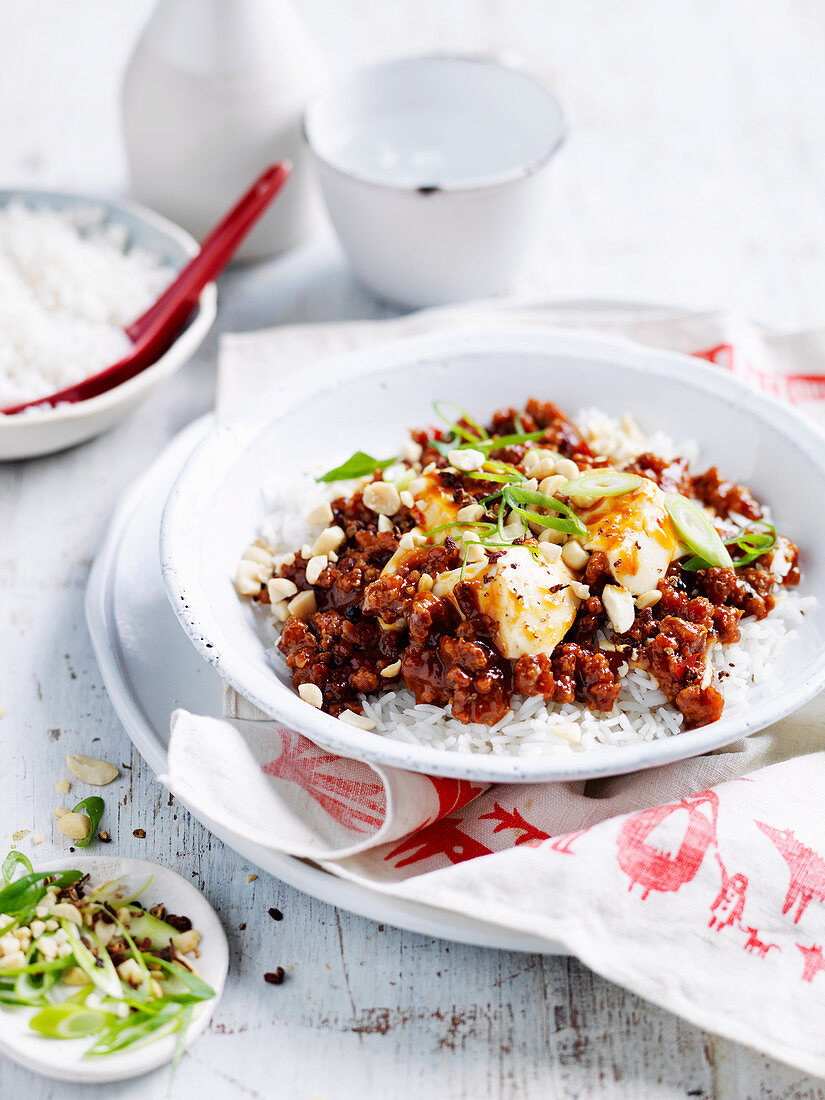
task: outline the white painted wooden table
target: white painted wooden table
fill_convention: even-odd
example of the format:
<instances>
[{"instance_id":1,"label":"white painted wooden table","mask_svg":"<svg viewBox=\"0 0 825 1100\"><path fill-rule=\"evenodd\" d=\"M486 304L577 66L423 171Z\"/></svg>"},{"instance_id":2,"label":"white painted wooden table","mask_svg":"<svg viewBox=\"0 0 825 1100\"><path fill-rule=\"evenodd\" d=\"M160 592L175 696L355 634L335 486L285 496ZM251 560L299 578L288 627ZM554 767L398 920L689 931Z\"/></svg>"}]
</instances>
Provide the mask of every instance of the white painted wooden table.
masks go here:
<instances>
[{"instance_id":1,"label":"white painted wooden table","mask_svg":"<svg viewBox=\"0 0 825 1100\"><path fill-rule=\"evenodd\" d=\"M127 424L98 441L61 456L0 468L0 691L4 778L0 810L0 846L20 827L47 834L38 856L63 849L51 817L66 752L92 752L129 765L108 797L113 850L169 863L197 882L222 914L232 944L232 974L219 1015L183 1062L170 1090L165 1073L97 1093L107 1097L334 1098L506 1098L825 1097L824 1084L705 1033L599 979L575 962L490 952L431 941L340 913L263 875L248 885L249 867L169 800L129 745L103 690L83 620L83 591L91 562L118 496L167 440L213 403L215 337L190 365ZM557 162L546 247L523 289L536 296L625 298L738 308L772 325L791 327L825 324L825 68L825 7L810 0L723 0L678 5L656 0L390 0L306 0L301 6L337 69L379 57L418 50L513 51L553 84L569 106L573 136ZM152 0L0 0L0 181L118 192L125 184L115 105L120 73ZM354 286L328 236L265 268L234 271L222 283L218 330L250 329L285 321L381 316L381 309ZM91 1091L49 1083L3 1062L0 1066L0 1097L81 1097ZM279 964L292 968L282 987L265 986L261 973ZM284 910L280 924L266 916L271 904Z\"/></svg>"}]
</instances>

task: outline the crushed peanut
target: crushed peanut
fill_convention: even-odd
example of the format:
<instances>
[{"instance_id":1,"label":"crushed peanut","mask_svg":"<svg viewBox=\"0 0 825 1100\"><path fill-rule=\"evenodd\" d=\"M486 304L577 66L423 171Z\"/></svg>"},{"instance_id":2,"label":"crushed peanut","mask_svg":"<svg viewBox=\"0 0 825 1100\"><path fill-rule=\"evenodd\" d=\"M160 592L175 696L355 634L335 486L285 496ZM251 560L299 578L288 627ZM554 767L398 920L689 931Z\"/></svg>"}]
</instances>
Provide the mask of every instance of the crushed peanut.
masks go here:
<instances>
[{"instance_id":1,"label":"crushed peanut","mask_svg":"<svg viewBox=\"0 0 825 1100\"><path fill-rule=\"evenodd\" d=\"M308 583L314 585L328 565L328 559L326 554L318 554L311 557L306 567L306 579Z\"/></svg>"},{"instance_id":2,"label":"crushed peanut","mask_svg":"<svg viewBox=\"0 0 825 1100\"><path fill-rule=\"evenodd\" d=\"M456 469L463 472L472 472L481 469L486 460L486 456L483 452L470 448L465 449L457 449L449 451L447 457L451 465Z\"/></svg>"},{"instance_id":3,"label":"crushed peanut","mask_svg":"<svg viewBox=\"0 0 825 1100\"><path fill-rule=\"evenodd\" d=\"M314 508L307 517L307 522L313 526L327 526L332 522L333 516L332 508L330 502L323 502Z\"/></svg>"},{"instance_id":4,"label":"crushed peanut","mask_svg":"<svg viewBox=\"0 0 825 1100\"><path fill-rule=\"evenodd\" d=\"M288 608L290 616L301 619L307 619L317 611L317 604L315 596L312 591L303 591L294 597L288 604Z\"/></svg>"},{"instance_id":5,"label":"crushed peanut","mask_svg":"<svg viewBox=\"0 0 825 1100\"><path fill-rule=\"evenodd\" d=\"M607 615L615 632L622 635L631 628L635 619L635 613L633 599L627 590L614 585L605 585L601 597Z\"/></svg>"},{"instance_id":6,"label":"crushed peanut","mask_svg":"<svg viewBox=\"0 0 825 1100\"><path fill-rule=\"evenodd\" d=\"M278 577L273 579L268 582L267 589L272 604L288 599L297 594L298 590L297 585L292 581L287 578Z\"/></svg>"},{"instance_id":7,"label":"crushed peanut","mask_svg":"<svg viewBox=\"0 0 825 1100\"><path fill-rule=\"evenodd\" d=\"M392 516L398 511L401 505L401 499L398 490L390 483L381 481L372 482L365 486L362 495L364 505L370 510L380 515Z\"/></svg>"},{"instance_id":8,"label":"crushed peanut","mask_svg":"<svg viewBox=\"0 0 825 1100\"><path fill-rule=\"evenodd\" d=\"M662 597L662 593L657 589L653 589L640 594L636 598L636 607L641 610L651 607L658 603Z\"/></svg>"},{"instance_id":9,"label":"crushed peanut","mask_svg":"<svg viewBox=\"0 0 825 1100\"><path fill-rule=\"evenodd\" d=\"M341 527L337 526L332 526L325 529L319 536L313 546L313 554L318 555L325 554L329 555L338 549L345 540L345 533Z\"/></svg>"},{"instance_id":10,"label":"crushed peanut","mask_svg":"<svg viewBox=\"0 0 825 1100\"><path fill-rule=\"evenodd\" d=\"M305 683L298 686L298 694L304 701L317 708L321 708L323 704L323 695L320 688L316 685L311 683Z\"/></svg>"},{"instance_id":11,"label":"crushed peanut","mask_svg":"<svg viewBox=\"0 0 825 1100\"><path fill-rule=\"evenodd\" d=\"M349 710L345 710L338 716L341 721L363 730L370 730L374 729L376 725L375 721L362 715Z\"/></svg>"},{"instance_id":12,"label":"crushed peanut","mask_svg":"<svg viewBox=\"0 0 825 1100\"><path fill-rule=\"evenodd\" d=\"M77 754L67 755L66 762L69 770L80 780L91 785L98 786L107 785L119 776L119 770L114 765L107 761Z\"/></svg>"},{"instance_id":13,"label":"crushed peanut","mask_svg":"<svg viewBox=\"0 0 825 1100\"><path fill-rule=\"evenodd\" d=\"M589 561L590 555L577 541L569 541L565 545L561 553L562 560L571 570L581 571L585 569Z\"/></svg>"},{"instance_id":14,"label":"crushed peanut","mask_svg":"<svg viewBox=\"0 0 825 1100\"><path fill-rule=\"evenodd\" d=\"M575 462L567 458L557 459L554 468L553 473L566 477L568 481L579 476L579 469Z\"/></svg>"}]
</instances>

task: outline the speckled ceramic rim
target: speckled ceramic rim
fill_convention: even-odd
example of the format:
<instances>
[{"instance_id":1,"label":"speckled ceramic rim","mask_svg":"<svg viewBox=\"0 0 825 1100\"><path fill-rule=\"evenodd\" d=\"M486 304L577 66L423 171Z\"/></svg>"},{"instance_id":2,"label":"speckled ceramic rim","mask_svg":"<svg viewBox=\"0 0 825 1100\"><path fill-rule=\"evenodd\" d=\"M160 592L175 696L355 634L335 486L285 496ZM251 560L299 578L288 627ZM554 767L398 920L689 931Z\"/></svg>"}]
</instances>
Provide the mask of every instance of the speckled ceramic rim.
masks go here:
<instances>
[{"instance_id":1,"label":"speckled ceramic rim","mask_svg":"<svg viewBox=\"0 0 825 1100\"><path fill-rule=\"evenodd\" d=\"M562 103L554 93L537 78L525 70L492 58L457 54L432 54L397 58L364 68L337 82L323 93L307 108L302 120L303 135L313 154L321 164L345 178L380 189L417 194L430 198L440 193L451 194L468 194L504 186L534 174L549 163L565 141L568 132ZM374 174L359 172L343 164L334 156L328 155L314 135L313 113L321 110L327 99L340 95L342 90L367 74L428 62L462 63L496 68L523 80L542 92L557 110L559 117L558 128L542 155L529 162L460 182L452 182L448 179L430 180L425 188L423 179L419 184L397 182Z\"/></svg>"},{"instance_id":2,"label":"speckled ceramic rim","mask_svg":"<svg viewBox=\"0 0 825 1100\"><path fill-rule=\"evenodd\" d=\"M200 296L197 311L187 326L159 359L133 378L95 397L56 408L12 416L0 416L0 441L3 432L18 431L29 417L39 426L86 419L126 402L176 372L197 350L214 322L217 312L217 287L213 281L205 287ZM70 205L100 207L113 214L123 213L148 225L180 247L187 257L195 256L200 247L196 239L176 224L135 202L123 200L113 200L81 193L28 188L0 188L0 209L16 199L25 204L33 200L37 206L50 206L49 200L57 200L61 207Z\"/></svg>"},{"instance_id":3,"label":"speckled ceramic rim","mask_svg":"<svg viewBox=\"0 0 825 1100\"><path fill-rule=\"evenodd\" d=\"M276 417L310 396L339 386L343 380L379 370L410 369L417 362L492 351L550 356L591 354L666 386L678 370L680 383L714 400L738 407L776 430L825 478L825 435L814 424L791 409L752 390L736 378L696 358L641 346L626 340L558 330L522 327L492 328L419 337L336 357L271 389L216 426L192 456L172 490L164 512L161 533L162 569L169 599L181 623L200 653L231 685L261 710L331 751L385 765L431 774L492 782L572 781L614 775L658 766L711 751L764 728L802 706L825 685L825 650L811 656L809 672L795 693L781 689L748 712L678 736L617 748L584 752L568 757L531 758L449 752L413 745L351 727L309 706L275 678L252 668L231 647L200 582L197 543L198 516L207 508L212 487Z\"/></svg>"}]
</instances>

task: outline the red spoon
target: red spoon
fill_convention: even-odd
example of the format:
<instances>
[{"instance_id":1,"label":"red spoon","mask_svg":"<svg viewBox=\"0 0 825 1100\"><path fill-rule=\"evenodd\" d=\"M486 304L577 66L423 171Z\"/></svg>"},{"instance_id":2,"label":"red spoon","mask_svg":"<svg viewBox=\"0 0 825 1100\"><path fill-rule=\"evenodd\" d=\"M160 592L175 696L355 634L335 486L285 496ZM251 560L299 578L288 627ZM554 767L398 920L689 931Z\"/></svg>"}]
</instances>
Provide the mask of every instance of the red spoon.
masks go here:
<instances>
[{"instance_id":1,"label":"red spoon","mask_svg":"<svg viewBox=\"0 0 825 1100\"><path fill-rule=\"evenodd\" d=\"M269 166L237 203L202 242L200 251L185 267L154 304L124 330L134 346L127 356L99 372L53 394L1 409L0 413L10 415L35 406L54 406L63 402L74 403L99 395L132 378L154 363L176 339L196 305L203 288L223 270L249 232L284 185L291 171L291 163L284 161Z\"/></svg>"}]
</instances>

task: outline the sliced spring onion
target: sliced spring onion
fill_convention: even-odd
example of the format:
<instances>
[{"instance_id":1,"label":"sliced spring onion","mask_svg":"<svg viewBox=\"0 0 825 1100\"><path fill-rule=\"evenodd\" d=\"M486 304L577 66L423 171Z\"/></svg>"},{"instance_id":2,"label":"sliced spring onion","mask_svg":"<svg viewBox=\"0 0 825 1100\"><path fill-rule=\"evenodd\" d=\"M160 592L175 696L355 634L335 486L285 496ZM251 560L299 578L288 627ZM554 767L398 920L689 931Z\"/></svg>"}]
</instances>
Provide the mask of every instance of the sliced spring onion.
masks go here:
<instances>
[{"instance_id":1,"label":"sliced spring onion","mask_svg":"<svg viewBox=\"0 0 825 1100\"><path fill-rule=\"evenodd\" d=\"M149 954L144 954L143 958L145 962L153 967L163 969L172 978L183 985L183 990L179 992L165 990L166 999L182 1004L195 1003L211 999L216 995L213 989L197 975L180 965Z\"/></svg>"},{"instance_id":2,"label":"sliced spring onion","mask_svg":"<svg viewBox=\"0 0 825 1100\"><path fill-rule=\"evenodd\" d=\"M454 402L445 400L433 401L433 408L437 415L450 429L453 435L458 436L470 443L488 439L488 433L478 422L473 419L467 411ZM457 421L451 420L440 408L444 405L450 406L460 414ZM460 421L467 423L475 431L475 435L470 434L466 429L461 426Z\"/></svg>"},{"instance_id":3,"label":"sliced spring onion","mask_svg":"<svg viewBox=\"0 0 825 1100\"><path fill-rule=\"evenodd\" d=\"M68 871L55 874L47 872L35 872L23 876L0 890L0 915L23 918L32 911L46 892L46 879L60 889L76 882L83 877L81 871Z\"/></svg>"},{"instance_id":4,"label":"sliced spring onion","mask_svg":"<svg viewBox=\"0 0 825 1100\"><path fill-rule=\"evenodd\" d=\"M413 481L421 475L412 467L404 469L403 474L393 481L396 489L400 492L408 488Z\"/></svg>"},{"instance_id":5,"label":"sliced spring onion","mask_svg":"<svg viewBox=\"0 0 825 1100\"><path fill-rule=\"evenodd\" d=\"M33 962L38 950L36 940L31 946L26 956L26 966L32 968L19 974L15 980L14 991L15 995L21 998L31 1000L36 1003L39 998L41 1003L45 995L73 963L71 957L61 961L65 964L62 969L45 970Z\"/></svg>"},{"instance_id":6,"label":"sliced spring onion","mask_svg":"<svg viewBox=\"0 0 825 1100\"><path fill-rule=\"evenodd\" d=\"M733 563L730 555L720 536L703 510L680 494L668 493L665 500L665 506L685 545L709 567L731 567Z\"/></svg>"},{"instance_id":7,"label":"sliced spring onion","mask_svg":"<svg viewBox=\"0 0 825 1100\"><path fill-rule=\"evenodd\" d=\"M617 496L632 492L642 484L642 478L636 475L612 470L593 470L573 479L560 487L558 491L578 506L585 507L592 505L598 499Z\"/></svg>"},{"instance_id":8,"label":"sliced spring onion","mask_svg":"<svg viewBox=\"0 0 825 1100\"><path fill-rule=\"evenodd\" d=\"M172 1002L167 1002L156 1012L138 1010L126 1018L111 1024L90 1049L86 1052L86 1057L104 1055L128 1049L136 1049L167 1035L177 1031L182 1027L186 1016L182 1005Z\"/></svg>"},{"instance_id":9,"label":"sliced spring onion","mask_svg":"<svg viewBox=\"0 0 825 1100\"><path fill-rule=\"evenodd\" d=\"M546 515L523 508L515 504L510 504L510 510L518 515L547 529L551 529L568 534L581 534L579 526L570 519Z\"/></svg>"},{"instance_id":10,"label":"sliced spring onion","mask_svg":"<svg viewBox=\"0 0 825 1100\"><path fill-rule=\"evenodd\" d=\"M496 450L538 440L542 438L545 433L543 429L538 431L517 433L481 440L476 440L471 443L461 444L459 448L472 446L482 451L489 450Z\"/></svg>"},{"instance_id":11,"label":"sliced spring onion","mask_svg":"<svg viewBox=\"0 0 825 1100\"><path fill-rule=\"evenodd\" d=\"M34 871L32 864L25 854L16 850L10 850L4 860L2 866L2 872L4 880L7 884L11 883L14 877L15 870L18 865L23 866L28 874L32 874Z\"/></svg>"},{"instance_id":12,"label":"sliced spring onion","mask_svg":"<svg viewBox=\"0 0 825 1100\"><path fill-rule=\"evenodd\" d=\"M2 973L3 977L15 977L23 973L35 974L52 971L61 971L67 967L64 959L55 959L57 960L43 961L12 968L3 968Z\"/></svg>"},{"instance_id":13,"label":"sliced spring onion","mask_svg":"<svg viewBox=\"0 0 825 1100\"><path fill-rule=\"evenodd\" d=\"M143 940L149 938L151 949L161 949L167 947L171 938L179 934L175 928L146 910L135 907L134 909L130 909L130 934L136 940Z\"/></svg>"},{"instance_id":14,"label":"sliced spring onion","mask_svg":"<svg viewBox=\"0 0 825 1100\"><path fill-rule=\"evenodd\" d=\"M741 555L732 561L732 565L736 569L746 566L774 548L778 538L775 526L762 521L744 526L732 536L724 541L725 546L736 546L742 551ZM683 569L692 572L706 569L713 566L701 556L694 556L681 563ZM765 530L759 531L760 526Z\"/></svg>"},{"instance_id":15,"label":"sliced spring onion","mask_svg":"<svg viewBox=\"0 0 825 1100\"><path fill-rule=\"evenodd\" d=\"M89 796L77 804L71 812L84 814L90 818L90 830L88 836L84 839L75 840L75 846L86 847L96 838L99 825L103 815L105 807L104 800L99 796Z\"/></svg>"},{"instance_id":16,"label":"sliced spring onion","mask_svg":"<svg viewBox=\"0 0 825 1100\"><path fill-rule=\"evenodd\" d=\"M341 465L328 471L324 474L316 478L317 482L328 483L346 480L372 475L376 470L382 470L398 460L396 455L383 461L376 459L362 451L357 451Z\"/></svg>"},{"instance_id":17,"label":"sliced spring onion","mask_svg":"<svg viewBox=\"0 0 825 1100\"><path fill-rule=\"evenodd\" d=\"M396 480L408 473L408 467L398 462L394 462L383 469L382 480L395 483Z\"/></svg>"},{"instance_id":18,"label":"sliced spring onion","mask_svg":"<svg viewBox=\"0 0 825 1100\"><path fill-rule=\"evenodd\" d=\"M743 551L742 555L734 561L734 565L738 568L751 563L774 548L777 542L778 535L775 526L764 521L757 521L743 526L731 537L724 540L726 546L736 546Z\"/></svg>"},{"instance_id":19,"label":"sliced spring onion","mask_svg":"<svg viewBox=\"0 0 825 1100\"><path fill-rule=\"evenodd\" d=\"M36 1014L29 1022L29 1028L49 1038L58 1039L74 1039L98 1034L117 1019L113 1014L76 1004L62 1003L49 1005Z\"/></svg>"},{"instance_id":20,"label":"sliced spring onion","mask_svg":"<svg viewBox=\"0 0 825 1100\"><path fill-rule=\"evenodd\" d=\"M452 435L446 440L437 440L433 439L428 441L428 446L435 450L445 458L449 451L457 448L462 442L461 438Z\"/></svg>"},{"instance_id":21,"label":"sliced spring onion","mask_svg":"<svg viewBox=\"0 0 825 1100\"><path fill-rule=\"evenodd\" d=\"M546 494L516 486L508 486L504 492L504 500L511 508L516 504L530 504L563 515L569 521L568 528L554 528L560 530L567 530L571 533L583 536L587 535L587 529L569 506L564 502Z\"/></svg>"},{"instance_id":22,"label":"sliced spring onion","mask_svg":"<svg viewBox=\"0 0 825 1100\"><path fill-rule=\"evenodd\" d=\"M482 521L461 521L455 520L430 528L422 533L428 538L445 530L453 529L459 527L464 527L468 528L494 530L496 525Z\"/></svg>"},{"instance_id":23,"label":"sliced spring onion","mask_svg":"<svg viewBox=\"0 0 825 1100\"><path fill-rule=\"evenodd\" d=\"M123 998L123 987L113 963L107 951L100 949L99 941L91 929L85 928L83 934L93 947L99 947L97 960L90 950L86 947L76 926L70 921L64 919L59 922L66 932L78 967L85 973L92 983L108 997L119 999ZM99 961L102 965L98 966Z\"/></svg>"},{"instance_id":24,"label":"sliced spring onion","mask_svg":"<svg viewBox=\"0 0 825 1100\"><path fill-rule=\"evenodd\" d=\"M4 987L0 987L0 1005L6 1005L12 1007L39 1007L44 1003L42 998L33 999L22 998L12 991Z\"/></svg>"},{"instance_id":25,"label":"sliced spring onion","mask_svg":"<svg viewBox=\"0 0 825 1100\"><path fill-rule=\"evenodd\" d=\"M522 475L517 476L512 474L493 472L489 472L483 470L466 472L463 476L476 480L487 482L503 484L514 484L523 479Z\"/></svg>"},{"instance_id":26,"label":"sliced spring onion","mask_svg":"<svg viewBox=\"0 0 825 1100\"><path fill-rule=\"evenodd\" d=\"M524 475L515 465L497 459L487 458L482 469L504 474L508 474L521 480L524 480Z\"/></svg>"}]
</instances>

